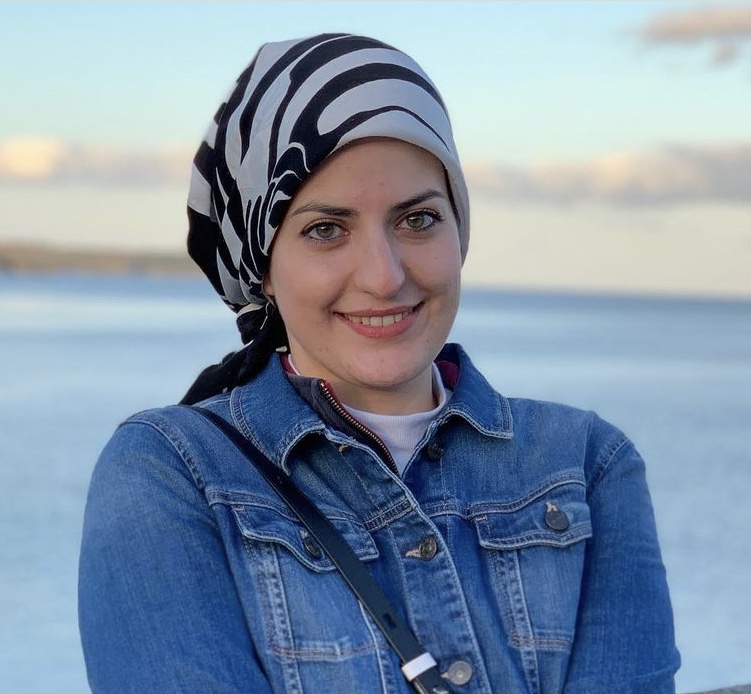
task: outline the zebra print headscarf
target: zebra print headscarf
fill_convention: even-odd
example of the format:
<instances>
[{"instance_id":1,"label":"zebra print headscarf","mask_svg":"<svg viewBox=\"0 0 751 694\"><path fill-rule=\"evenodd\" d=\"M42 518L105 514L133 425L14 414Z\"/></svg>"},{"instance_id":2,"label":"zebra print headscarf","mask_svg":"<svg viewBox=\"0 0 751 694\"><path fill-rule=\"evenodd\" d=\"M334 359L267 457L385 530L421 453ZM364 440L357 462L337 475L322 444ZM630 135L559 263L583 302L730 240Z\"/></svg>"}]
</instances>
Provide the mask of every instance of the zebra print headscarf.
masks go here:
<instances>
[{"instance_id":1,"label":"zebra print headscarf","mask_svg":"<svg viewBox=\"0 0 751 694\"><path fill-rule=\"evenodd\" d=\"M437 90L422 69L407 55L372 38L340 34L326 34L300 40L264 44L242 74L217 112L194 159L188 202L188 251L225 302L237 315L243 343L257 342L273 311L262 292L262 280L267 270L272 241L297 190L326 157L351 142L368 137L388 137L414 144L435 155L444 165L458 220L462 257L466 255L469 232L468 195L445 106Z\"/></svg>"}]
</instances>

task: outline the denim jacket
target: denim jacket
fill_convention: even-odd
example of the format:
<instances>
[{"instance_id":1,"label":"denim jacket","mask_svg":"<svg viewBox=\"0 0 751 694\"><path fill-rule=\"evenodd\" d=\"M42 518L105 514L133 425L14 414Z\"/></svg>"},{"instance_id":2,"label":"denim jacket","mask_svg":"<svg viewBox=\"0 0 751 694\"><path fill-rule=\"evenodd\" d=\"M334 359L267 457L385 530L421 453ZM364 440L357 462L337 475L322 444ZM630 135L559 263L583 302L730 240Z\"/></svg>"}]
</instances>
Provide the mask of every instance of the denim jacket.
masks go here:
<instances>
[{"instance_id":1,"label":"denim jacket","mask_svg":"<svg viewBox=\"0 0 751 694\"><path fill-rule=\"evenodd\" d=\"M422 644L433 655L451 691L465 693L603 694L671 692L680 657L675 649L671 608L642 461L626 436L593 414L551 403L505 398L493 390L458 346L448 345L440 357L459 366L451 400L427 431L400 479L375 447L342 424L320 396L325 383L312 379L290 381L276 355L251 383L201 403L233 423L326 514L374 576ZM94 693L319 694L405 694L410 691L393 651L325 555L277 495L223 435L188 408L170 407L136 414L119 427L95 467L86 510L80 568L80 627L91 687Z\"/></svg>"}]
</instances>

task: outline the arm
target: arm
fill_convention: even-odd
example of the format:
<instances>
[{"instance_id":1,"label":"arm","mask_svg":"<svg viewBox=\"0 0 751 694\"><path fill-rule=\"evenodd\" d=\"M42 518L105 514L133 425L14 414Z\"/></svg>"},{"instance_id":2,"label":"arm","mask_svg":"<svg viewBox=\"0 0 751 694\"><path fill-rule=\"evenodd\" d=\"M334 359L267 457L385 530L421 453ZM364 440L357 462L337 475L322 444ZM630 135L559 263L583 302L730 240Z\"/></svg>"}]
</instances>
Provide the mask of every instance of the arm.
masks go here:
<instances>
[{"instance_id":1,"label":"arm","mask_svg":"<svg viewBox=\"0 0 751 694\"><path fill-rule=\"evenodd\" d=\"M84 521L79 580L79 623L90 685L93 693L229 694L270 692L270 687L260 669L218 531L208 504L176 450L158 431L145 423L129 422L119 428L103 452L93 474Z\"/></svg>"},{"instance_id":2,"label":"arm","mask_svg":"<svg viewBox=\"0 0 751 694\"><path fill-rule=\"evenodd\" d=\"M565 692L571 694L672 694L674 690L673 676L680 663L674 640L672 610L657 538L653 512L646 481L644 463L629 441L622 439L610 448L594 472L589 497L593 534L587 548L575 640Z\"/></svg>"}]
</instances>

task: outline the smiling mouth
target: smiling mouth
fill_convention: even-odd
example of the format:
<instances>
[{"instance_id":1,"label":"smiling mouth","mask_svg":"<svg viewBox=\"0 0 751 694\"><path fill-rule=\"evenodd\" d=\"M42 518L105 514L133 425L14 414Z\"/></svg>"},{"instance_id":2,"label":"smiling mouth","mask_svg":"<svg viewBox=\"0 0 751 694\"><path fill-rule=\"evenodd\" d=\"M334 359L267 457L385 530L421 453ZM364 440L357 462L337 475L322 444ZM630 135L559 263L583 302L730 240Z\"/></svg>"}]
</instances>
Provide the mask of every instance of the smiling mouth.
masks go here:
<instances>
[{"instance_id":1,"label":"smiling mouth","mask_svg":"<svg viewBox=\"0 0 751 694\"><path fill-rule=\"evenodd\" d=\"M390 326L400 322L416 310L410 309L401 312L382 315L359 316L359 315L344 314L344 317L350 322L361 325L373 327L379 327Z\"/></svg>"}]
</instances>

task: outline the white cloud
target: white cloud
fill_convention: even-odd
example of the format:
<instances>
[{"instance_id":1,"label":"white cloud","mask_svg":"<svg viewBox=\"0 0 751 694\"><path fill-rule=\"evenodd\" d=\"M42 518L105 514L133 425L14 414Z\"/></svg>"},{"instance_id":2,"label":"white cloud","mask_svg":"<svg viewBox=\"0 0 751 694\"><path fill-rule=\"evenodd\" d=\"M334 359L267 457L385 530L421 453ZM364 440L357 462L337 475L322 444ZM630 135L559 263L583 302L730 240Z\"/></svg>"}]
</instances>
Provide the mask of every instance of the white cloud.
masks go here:
<instances>
[{"instance_id":1,"label":"white cloud","mask_svg":"<svg viewBox=\"0 0 751 694\"><path fill-rule=\"evenodd\" d=\"M594 201L631 205L671 204L716 201L745 205L751 204L751 143L729 146L700 147L696 146L668 146L650 153L616 152L586 162L557 162L518 167L511 167L486 163L467 165L466 170L469 186L477 192L503 198L558 203Z\"/></svg>"},{"instance_id":2,"label":"white cloud","mask_svg":"<svg viewBox=\"0 0 751 694\"><path fill-rule=\"evenodd\" d=\"M735 5L681 9L660 14L642 27L638 32L643 43L651 45L681 45L686 47L698 44L709 44L713 46L713 53L710 60L713 66L724 66L738 61L742 54L741 45L751 43L751 7Z\"/></svg>"},{"instance_id":3,"label":"white cloud","mask_svg":"<svg viewBox=\"0 0 751 694\"><path fill-rule=\"evenodd\" d=\"M693 8L667 12L657 16L643 27L641 34L645 41L655 43L690 43L709 40L744 40L751 39L751 6L725 6L716 7Z\"/></svg>"},{"instance_id":4,"label":"white cloud","mask_svg":"<svg viewBox=\"0 0 751 694\"><path fill-rule=\"evenodd\" d=\"M36 181L48 179L61 165L62 161L65 157L65 145L55 140L47 138L16 138L0 143L0 180Z\"/></svg>"},{"instance_id":5,"label":"white cloud","mask_svg":"<svg viewBox=\"0 0 751 694\"><path fill-rule=\"evenodd\" d=\"M644 153L614 152L589 161L538 163L514 167L488 162L470 162L465 168L469 184L475 191L501 198L560 203L590 200L617 204L642 205L704 201L720 201L746 205L751 204L751 143L709 147L675 145ZM192 152L174 149L170 150L136 151L101 145L76 145L49 138L29 137L0 141L0 184L40 185L77 184L113 187L149 187L162 184L177 184L187 192Z\"/></svg>"},{"instance_id":6,"label":"white cloud","mask_svg":"<svg viewBox=\"0 0 751 694\"><path fill-rule=\"evenodd\" d=\"M99 185L133 185L137 186L176 182L188 183L192 153L185 150L175 149L165 149L150 151L139 151L103 145L83 145L68 143L56 139L39 137L19 137L0 141L0 183L57 183L62 182L91 183Z\"/></svg>"}]
</instances>

